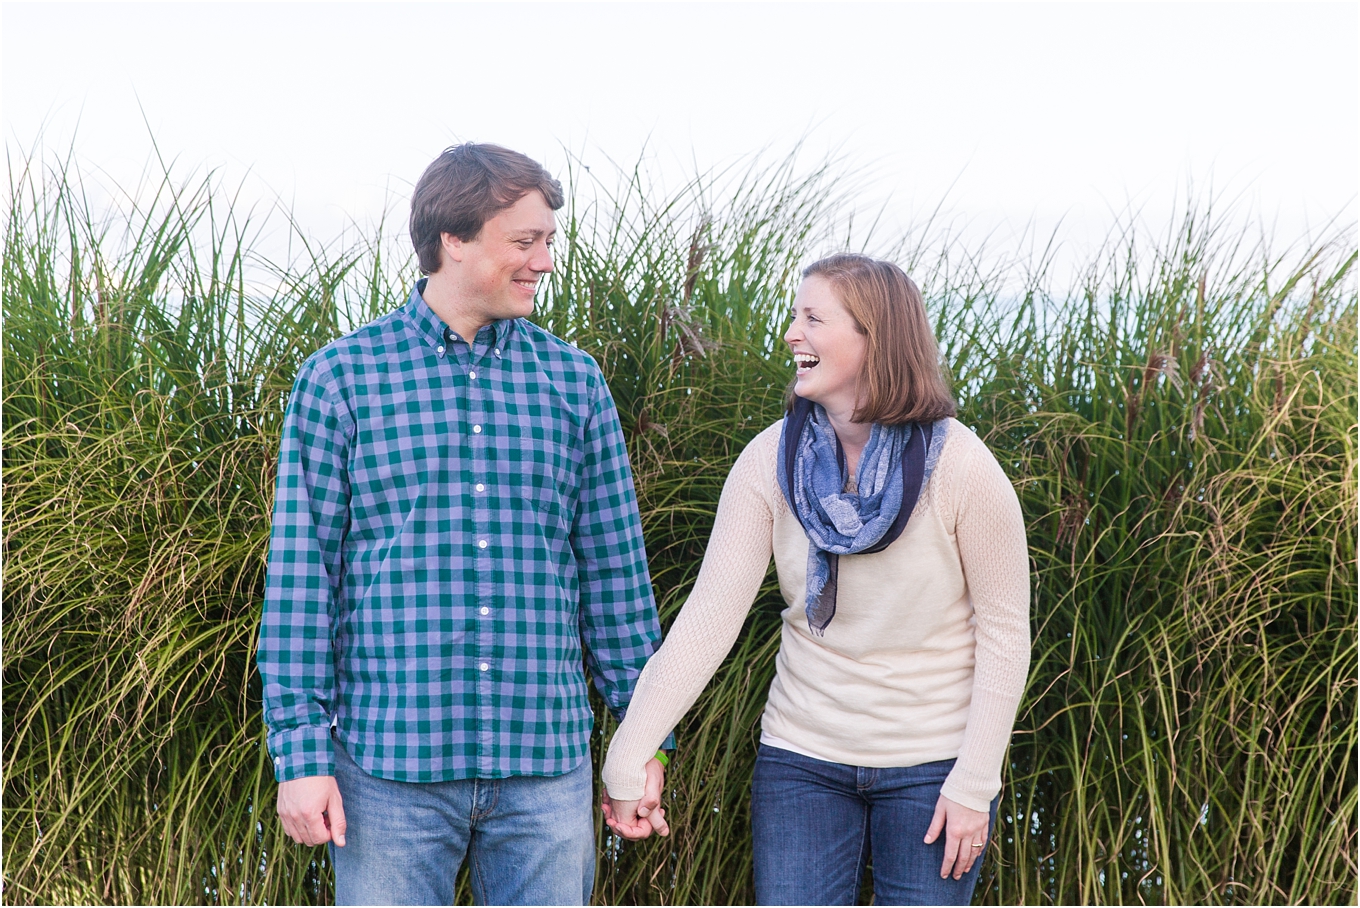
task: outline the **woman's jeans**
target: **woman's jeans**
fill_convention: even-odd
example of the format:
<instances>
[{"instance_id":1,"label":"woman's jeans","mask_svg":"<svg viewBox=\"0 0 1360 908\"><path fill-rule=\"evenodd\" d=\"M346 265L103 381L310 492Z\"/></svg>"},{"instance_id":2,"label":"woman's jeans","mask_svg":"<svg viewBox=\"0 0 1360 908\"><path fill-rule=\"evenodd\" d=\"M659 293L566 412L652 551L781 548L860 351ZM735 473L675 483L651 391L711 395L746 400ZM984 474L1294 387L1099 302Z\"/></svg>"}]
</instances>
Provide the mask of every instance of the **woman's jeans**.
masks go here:
<instances>
[{"instance_id":1,"label":"woman's jeans","mask_svg":"<svg viewBox=\"0 0 1360 908\"><path fill-rule=\"evenodd\" d=\"M949 760L902 768L865 768L823 761L761 743L754 774L752 798L755 893L758 905L855 905L867 859L871 856L875 904L922 905L968 905L983 861L978 860L960 880L940 878L946 839L942 833L932 845L923 844L944 782L955 761ZM994 828L998 799L992 802L989 831Z\"/></svg>"},{"instance_id":2,"label":"woman's jeans","mask_svg":"<svg viewBox=\"0 0 1360 908\"><path fill-rule=\"evenodd\" d=\"M582 905L589 902L594 877L595 849L591 760L585 759L576 769L557 777L520 776L501 779L474 779L426 783L406 783L376 778L361 770L334 739L335 771L347 822L346 846L330 845L338 905L454 905L455 878L466 857L474 898L482 905Z\"/></svg>"}]
</instances>

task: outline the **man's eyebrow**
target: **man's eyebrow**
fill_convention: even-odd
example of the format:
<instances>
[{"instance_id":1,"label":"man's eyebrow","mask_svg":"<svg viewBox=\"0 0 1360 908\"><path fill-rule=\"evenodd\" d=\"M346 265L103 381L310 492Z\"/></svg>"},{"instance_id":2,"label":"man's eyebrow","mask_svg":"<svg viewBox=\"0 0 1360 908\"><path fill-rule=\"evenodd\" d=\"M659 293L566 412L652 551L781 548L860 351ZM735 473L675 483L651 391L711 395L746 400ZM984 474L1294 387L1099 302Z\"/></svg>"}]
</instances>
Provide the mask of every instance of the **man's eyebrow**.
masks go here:
<instances>
[{"instance_id":1,"label":"man's eyebrow","mask_svg":"<svg viewBox=\"0 0 1360 908\"><path fill-rule=\"evenodd\" d=\"M528 237L537 238L546 235L555 235L558 229L545 230L534 228L523 228L516 230L511 230L508 235L512 237Z\"/></svg>"}]
</instances>

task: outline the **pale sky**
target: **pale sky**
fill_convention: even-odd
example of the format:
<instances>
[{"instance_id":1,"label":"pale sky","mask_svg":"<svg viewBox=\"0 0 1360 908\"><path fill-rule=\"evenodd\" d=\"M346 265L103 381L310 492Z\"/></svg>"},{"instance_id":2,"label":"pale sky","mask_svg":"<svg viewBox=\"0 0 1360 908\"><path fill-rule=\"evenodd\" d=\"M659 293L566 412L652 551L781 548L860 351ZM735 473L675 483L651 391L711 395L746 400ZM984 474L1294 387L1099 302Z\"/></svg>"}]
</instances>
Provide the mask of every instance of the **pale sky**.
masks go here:
<instances>
[{"instance_id":1,"label":"pale sky","mask_svg":"<svg viewBox=\"0 0 1360 908\"><path fill-rule=\"evenodd\" d=\"M494 141L526 152L560 172L570 151L598 173L611 160L631 167L645 151L651 172L668 183L754 154L778 159L803 137L808 167L833 148L847 177L869 178L861 196L866 209L886 203L890 224L918 223L942 200L952 228L971 242L1011 243L1027 225L1079 248L1099 240L1131 202L1154 225L1168 224L1189 186L1291 241L1337 217L1354 222L1360 173L1360 6L1354 3L1204 4L423 4L4 3L0 8L0 109L11 166L41 139L50 154L73 146L83 171L132 185L151 155L151 135L181 173L216 167L228 185L245 181L245 201L282 197L309 233L328 239L348 220L369 224L387 207L404 220L409 189L430 159L460 140Z\"/></svg>"}]
</instances>

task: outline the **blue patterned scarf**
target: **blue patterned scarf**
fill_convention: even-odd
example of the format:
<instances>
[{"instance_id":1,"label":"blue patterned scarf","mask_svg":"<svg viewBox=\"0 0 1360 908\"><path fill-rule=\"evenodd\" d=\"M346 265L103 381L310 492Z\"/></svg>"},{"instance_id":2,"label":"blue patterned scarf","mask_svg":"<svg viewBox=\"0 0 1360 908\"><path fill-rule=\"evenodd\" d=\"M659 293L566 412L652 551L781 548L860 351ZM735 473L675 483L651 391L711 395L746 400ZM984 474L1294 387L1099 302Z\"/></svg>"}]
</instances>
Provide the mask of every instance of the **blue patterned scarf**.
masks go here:
<instances>
[{"instance_id":1,"label":"blue patterned scarf","mask_svg":"<svg viewBox=\"0 0 1360 908\"><path fill-rule=\"evenodd\" d=\"M843 491L847 480L843 454L827 414L821 406L797 397L782 427L777 473L780 488L809 539L806 610L810 631L821 637L836 612L839 555L880 552L899 537L938 459L947 429L947 419L923 427L913 423L900 426L872 425L870 437L862 453L854 493Z\"/></svg>"}]
</instances>

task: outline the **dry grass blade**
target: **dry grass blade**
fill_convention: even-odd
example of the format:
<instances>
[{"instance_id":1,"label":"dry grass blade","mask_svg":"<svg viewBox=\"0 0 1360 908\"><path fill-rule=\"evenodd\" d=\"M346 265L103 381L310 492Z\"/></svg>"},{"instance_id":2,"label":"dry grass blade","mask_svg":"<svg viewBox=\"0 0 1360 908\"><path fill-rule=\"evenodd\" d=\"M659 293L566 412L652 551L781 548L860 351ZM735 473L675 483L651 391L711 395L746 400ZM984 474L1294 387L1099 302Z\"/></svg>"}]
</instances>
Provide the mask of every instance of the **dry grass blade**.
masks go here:
<instances>
[{"instance_id":1,"label":"dry grass blade","mask_svg":"<svg viewBox=\"0 0 1360 908\"><path fill-rule=\"evenodd\" d=\"M1356 896L1356 259L1350 232L1285 259L1266 257L1195 210L1158 245L1126 231L1072 295L1047 292L1038 262L1019 300L1000 293L1006 274L953 247L910 256L935 318L964 419L985 438L1015 482L1026 514L1034 572L1034 663L1010 758L1000 823L976 898L993 903L1354 903ZM251 252L257 232L213 182L162 179L141 202L106 220L91 212L75 172L13 162L3 261L4 899L32 903L314 903L331 899L325 853L289 845L274 818L253 657L282 403L303 356L401 300L412 268L382 241L335 249L295 236L301 259L270 264ZM572 202L561 220L567 242L537 318L596 357L606 372L629 440L663 624L673 619L696 575L726 472L746 442L777 417L790 363L779 339L799 266L843 245L845 194L825 167L805 175L792 161L705 177L667 197L635 171L584 213ZM749 788L761 708L774 668L780 600L771 576L731 654L678 732L681 748L668 786L673 838L633 845L606 838L595 896L600 903L750 903ZM597 708L596 757L613 729Z\"/></svg>"}]
</instances>

